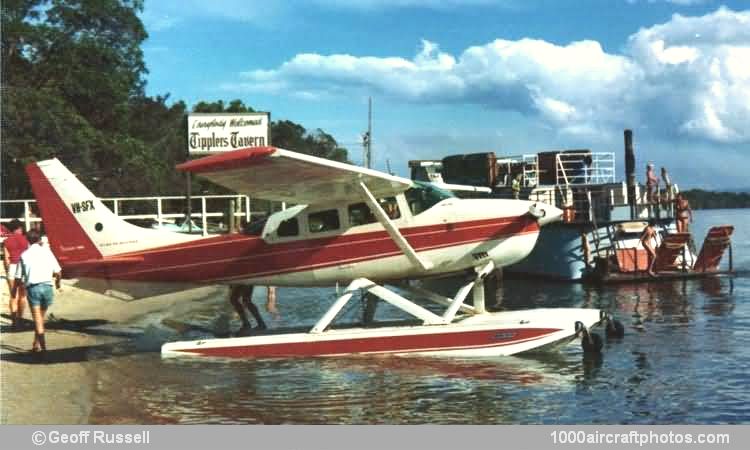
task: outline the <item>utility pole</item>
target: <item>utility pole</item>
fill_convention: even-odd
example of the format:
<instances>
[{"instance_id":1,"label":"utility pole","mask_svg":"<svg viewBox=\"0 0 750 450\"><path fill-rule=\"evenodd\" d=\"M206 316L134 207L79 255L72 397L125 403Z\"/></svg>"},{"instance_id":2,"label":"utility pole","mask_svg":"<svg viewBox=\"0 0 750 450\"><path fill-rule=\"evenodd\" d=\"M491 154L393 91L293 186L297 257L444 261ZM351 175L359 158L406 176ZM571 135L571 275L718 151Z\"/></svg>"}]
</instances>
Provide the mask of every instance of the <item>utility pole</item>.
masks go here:
<instances>
[{"instance_id":1,"label":"utility pole","mask_svg":"<svg viewBox=\"0 0 750 450\"><path fill-rule=\"evenodd\" d=\"M368 99L368 127L367 131L363 136L363 166L367 168L371 168L371 151L372 129L372 100L370 96Z\"/></svg>"}]
</instances>

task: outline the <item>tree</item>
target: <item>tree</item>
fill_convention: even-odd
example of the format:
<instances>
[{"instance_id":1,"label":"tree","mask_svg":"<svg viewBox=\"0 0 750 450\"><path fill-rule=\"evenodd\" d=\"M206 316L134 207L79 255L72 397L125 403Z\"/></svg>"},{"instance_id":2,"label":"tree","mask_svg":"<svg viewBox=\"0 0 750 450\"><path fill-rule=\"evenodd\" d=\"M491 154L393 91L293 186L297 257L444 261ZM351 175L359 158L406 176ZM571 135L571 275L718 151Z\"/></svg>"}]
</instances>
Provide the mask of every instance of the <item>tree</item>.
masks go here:
<instances>
[{"instance_id":1,"label":"tree","mask_svg":"<svg viewBox=\"0 0 750 450\"><path fill-rule=\"evenodd\" d=\"M750 193L744 192L715 192L698 189L693 189L682 192L689 201L693 209L714 209L737 208L750 208Z\"/></svg>"},{"instance_id":2,"label":"tree","mask_svg":"<svg viewBox=\"0 0 750 450\"><path fill-rule=\"evenodd\" d=\"M136 13L144 7L142 0L10 0L2 4L3 142L2 165L3 192L6 197L27 197L31 195L22 166L31 161L57 156L101 196L137 194L176 193L184 191L184 183L173 168L185 156L185 104L180 102L167 106L168 95L151 98L144 95L146 70L140 45L148 36Z\"/></svg>"},{"instance_id":3,"label":"tree","mask_svg":"<svg viewBox=\"0 0 750 450\"><path fill-rule=\"evenodd\" d=\"M0 5L2 24L0 67L2 74L2 138L1 173L3 198L28 198L32 196L23 166L32 161L57 157L100 196L179 194L184 192L184 178L173 167L187 158L187 106L181 101L169 104L169 95L147 97L144 92L147 71L140 46L148 36L137 14L143 7L143 0L4 0ZM310 134L300 125L285 121L272 123L272 136L277 145L310 154L346 161L346 152L331 136L320 130ZM221 100L213 103L201 102L194 107L194 112L239 113L255 111L240 100L233 100L226 104ZM209 187L197 182L200 192Z\"/></svg>"}]
</instances>

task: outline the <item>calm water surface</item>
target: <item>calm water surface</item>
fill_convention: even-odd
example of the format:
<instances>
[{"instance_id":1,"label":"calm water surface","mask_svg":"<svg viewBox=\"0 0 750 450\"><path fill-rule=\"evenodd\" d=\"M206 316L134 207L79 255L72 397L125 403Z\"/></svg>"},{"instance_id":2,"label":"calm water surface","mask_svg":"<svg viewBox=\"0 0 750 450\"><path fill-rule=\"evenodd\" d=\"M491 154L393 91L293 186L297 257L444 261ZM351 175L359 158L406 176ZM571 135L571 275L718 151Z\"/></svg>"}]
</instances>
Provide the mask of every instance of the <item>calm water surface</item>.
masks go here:
<instances>
[{"instance_id":1,"label":"calm water surface","mask_svg":"<svg viewBox=\"0 0 750 450\"><path fill-rule=\"evenodd\" d=\"M143 335L119 349L93 350L98 380L93 397L92 423L265 423L395 424L596 423L750 423L750 232L745 225L750 219L750 210L697 211L693 228L701 242L710 224L735 224L734 263L739 275L701 280L650 283L615 287L593 287L536 281L506 280L497 298L505 308L544 307L589 307L609 309L627 326L625 339L607 341L602 358L585 358L576 343L544 356L471 359L399 357L395 356L234 361L203 359L162 359L157 349L167 340L191 339L238 327L225 298L211 299L184 316L151 318L133 325L143 329ZM335 295L333 290L278 289L280 317L267 319L271 326L313 324ZM383 307L377 317L387 317L396 313ZM348 313L353 319L359 312L357 304ZM265 292L257 292L260 306Z\"/></svg>"}]
</instances>

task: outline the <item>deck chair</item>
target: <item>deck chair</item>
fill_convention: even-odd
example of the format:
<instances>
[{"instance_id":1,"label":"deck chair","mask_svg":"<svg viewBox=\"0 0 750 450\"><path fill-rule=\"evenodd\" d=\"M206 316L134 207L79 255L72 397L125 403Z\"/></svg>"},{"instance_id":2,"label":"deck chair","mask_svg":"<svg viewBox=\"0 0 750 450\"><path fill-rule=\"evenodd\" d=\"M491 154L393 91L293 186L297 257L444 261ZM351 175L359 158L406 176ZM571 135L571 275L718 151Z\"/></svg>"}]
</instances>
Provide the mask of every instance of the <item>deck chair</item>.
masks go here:
<instances>
[{"instance_id":1,"label":"deck chair","mask_svg":"<svg viewBox=\"0 0 750 450\"><path fill-rule=\"evenodd\" d=\"M661 244L656 250L656 259L654 263L654 271L660 271L680 269L677 265L676 261L678 257L682 252L691 237L690 233L672 233L665 236Z\"/></svg>"},{"instance_id":2,"label":"deck chair","mask_svg":"<svg viewBox=\"0 0 750 450\"><path fill-rule=\"evenodd\" d=\"M695 271L702 272L716 271L723 255L725 251L731 244L731 236L735 227L729 225L715 226L710 229L704 241L700 252L693 268Z\"/></svg>"}]
</instances>

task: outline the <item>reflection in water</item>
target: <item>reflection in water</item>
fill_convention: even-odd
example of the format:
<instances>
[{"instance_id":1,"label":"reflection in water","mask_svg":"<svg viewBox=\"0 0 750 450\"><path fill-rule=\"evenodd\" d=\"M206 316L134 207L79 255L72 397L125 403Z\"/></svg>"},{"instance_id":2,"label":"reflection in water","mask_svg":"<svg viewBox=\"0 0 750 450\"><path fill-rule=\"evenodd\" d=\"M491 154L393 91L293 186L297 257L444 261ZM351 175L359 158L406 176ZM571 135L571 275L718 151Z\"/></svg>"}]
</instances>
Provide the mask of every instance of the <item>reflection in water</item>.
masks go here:
<instances>
[{"instance_id":1,"label":"reflection in water","mask_svg":"<svg viewBox=\"0 0 750 450\"><path fill-rule=\"evenodd\" d=\"M554 353L523 357L470 359L379 356L342 358L254 360L163 359L155 352L164 341L187 338L186 333L209 332L224 333L239 326L222 298L180 317L150 318L143 336L135 341L136 352L97 349L108 353L97 358L97 383L93 398L92 423L303 423L315 424L432 423L733 423L750 421L750 376L746 370L750 356L750 276L743 276L598 287L527 280L504 280L495 295L495 309L514 309L534 307L598 307L612 312L627 327L624 339L605 339L604 354L598 357L583 356L576 342ZM334 298L334 289L305 290L278 289L280 317L268 318L272 326L312 325ZM750 269L750 242L740 229L736 230L735 263L739 269ZM387 307L379 308L377 318L395 317L399 312ZM353 321L362 315L357 304L344 317Z\"/></svg>"}]
</instances>

